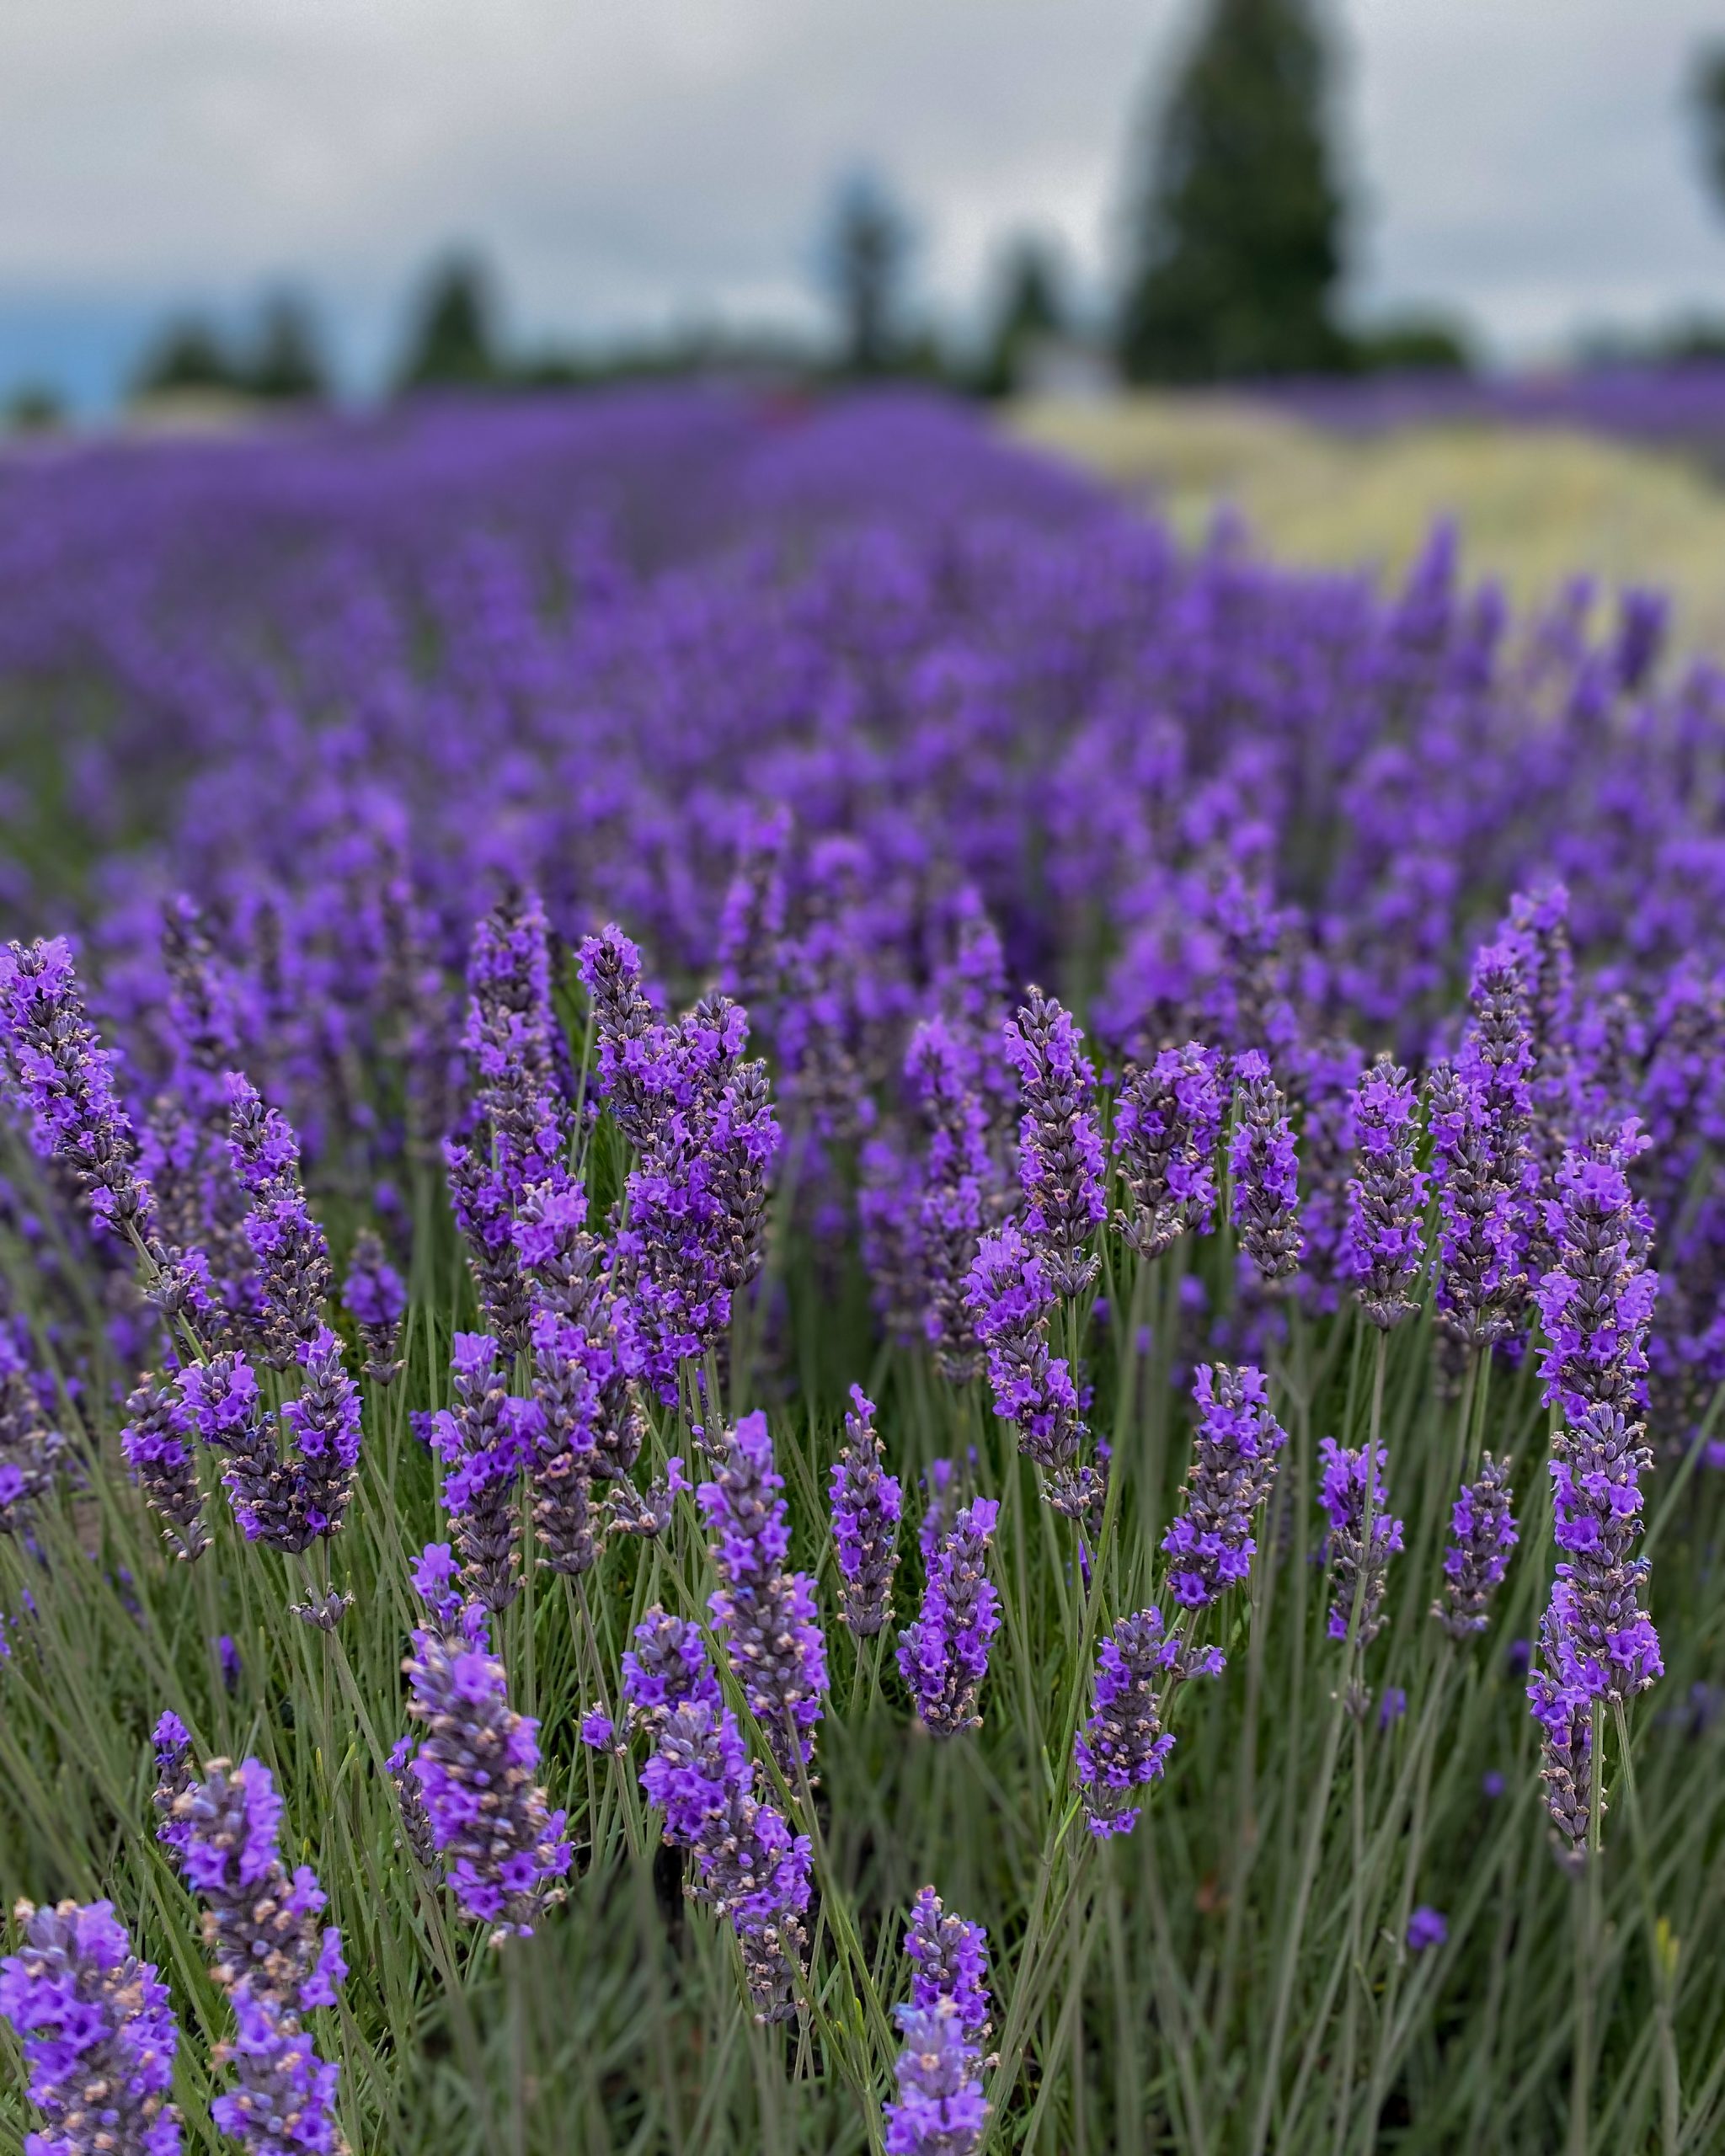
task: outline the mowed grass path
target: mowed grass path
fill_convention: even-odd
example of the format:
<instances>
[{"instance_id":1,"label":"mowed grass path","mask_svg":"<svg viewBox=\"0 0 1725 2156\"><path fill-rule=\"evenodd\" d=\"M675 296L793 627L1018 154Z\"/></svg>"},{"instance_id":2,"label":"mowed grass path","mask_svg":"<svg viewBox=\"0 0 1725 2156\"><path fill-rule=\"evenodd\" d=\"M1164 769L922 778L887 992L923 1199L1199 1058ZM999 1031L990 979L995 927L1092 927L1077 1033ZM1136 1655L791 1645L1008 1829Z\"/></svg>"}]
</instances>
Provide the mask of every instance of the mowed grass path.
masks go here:
<instances>
[{"instance_id":1,"label":"mowed grass path","mask_svg":"<svg viewBox=\"0 0 1725 2156\"><path fill-rule=\"evenodd\" d=\"M1004 424L1016 437L1070 457L1162 511L1184 536L1197 536L1221 504L1238 509L1263 549L1289 563L1398 572L1418 551L1437 516L1456 520L1467 573L1498 576L1519 605L1538 604L1582 572L1607 588L1650 584L1672 594L1678 645L1725 657L1725 487L1677 454L1636 448L1574 431L1455 424L1414 428L1369 439L1345 439L1240 398L1157 392L1092 404L1031 401L1009 407Z\"/></svg>"}]
</instances>

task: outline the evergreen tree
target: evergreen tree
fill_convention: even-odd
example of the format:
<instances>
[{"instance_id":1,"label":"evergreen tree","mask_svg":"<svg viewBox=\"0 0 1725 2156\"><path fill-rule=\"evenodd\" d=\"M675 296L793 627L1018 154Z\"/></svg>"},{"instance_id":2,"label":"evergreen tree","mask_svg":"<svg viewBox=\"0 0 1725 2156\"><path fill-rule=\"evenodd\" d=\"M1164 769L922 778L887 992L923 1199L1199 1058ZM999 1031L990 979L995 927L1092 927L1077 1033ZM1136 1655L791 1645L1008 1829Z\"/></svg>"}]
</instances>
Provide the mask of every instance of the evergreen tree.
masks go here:
<instances>
[{"instance_id":1,"label":"evergreen tree","mask_svg":"<svg viewBox=\"0 0 1725 2156\"><path fill-rule=\"evenodd\" d=\"M172 323L142 365L136 381L136 393L145 397L190 392L231 392L243 387L242 371L238 368L213 328L200 318L188 315Z\"/></svg>"},{"instance_id":2,"label":"evergreen tree","mask_svg":"<svg viewBox=\"0 0 1725 2156\"><path fill-rule=\"evenodd\" d=\"M264 311L258 344L246 374L246 386L259 398L284 401L319 401L327 394L327 378L314 323L305 304L291 293L282 293L268 302Z\"/></svg>"},{"instance_id":3,"label":"evergreen tree","mask_svg":"<svg viewBox=\"0 0 1725 2156\"><path fill-rule=\"evenodd\" d=\"M1032 237L1017 240L1006 259L999 309L989 341L980 386L985 396L1005 396L1016 387L1027 348L1037 339L1058 334L1065 325L1065 313L1058 264L1050 248Z\"/></svg>"},{"instance_id":4,"label":"evergreen tree","mask_svg":"<svg viewBox=\"0 0 1725 2156\"><path fill-rule=\"evenodd\" d=\"M1342 265L1343 205L1327 137L1327 56L1311 0L1209 0L1204 20L1151 142L1147 181L1136 211L1134 259L1119 327L1123 370L1134 380L1198 381L1332 370L1347 363L1347 344L1332 313Z\"/></svg>"},{"instance_id":5,"label":"evergreen tree","mask_svg":"<svg viewBox=\"0 0 1725 2156\"><path fill-rule=\"evenodd\" d=\"M480 263L471 255L452 256L434 272L421 297L398 378L402 389L486 386L499 382L505 372L496 351L489 281Z\"/></svg>"},{"instance_id":6,"label":"evergreen tree","mask_svg":"<svg viewBox=\"0 0 1725 2156\"><path fill-rule=\"evenodd\" d=\"M1692 102L1707 182L1725 210L1725 45L1715 45L1703 49L1696 59L1691 86Z\"/></svg>"},{"instance_id":7,"label":"evergreen tree","mask_svg":"<svg viewBox=\"0 0 1725 2156\"><path fill-rule=\"evenodd\" d=\"M904 359L903 285L910 242L908 225L889 199L876 184L865 179L852 183L841 197L827 250L826 270L840 314L843 369L856 376L879 376L893 370Z\"/></svg>"}]
</instances>

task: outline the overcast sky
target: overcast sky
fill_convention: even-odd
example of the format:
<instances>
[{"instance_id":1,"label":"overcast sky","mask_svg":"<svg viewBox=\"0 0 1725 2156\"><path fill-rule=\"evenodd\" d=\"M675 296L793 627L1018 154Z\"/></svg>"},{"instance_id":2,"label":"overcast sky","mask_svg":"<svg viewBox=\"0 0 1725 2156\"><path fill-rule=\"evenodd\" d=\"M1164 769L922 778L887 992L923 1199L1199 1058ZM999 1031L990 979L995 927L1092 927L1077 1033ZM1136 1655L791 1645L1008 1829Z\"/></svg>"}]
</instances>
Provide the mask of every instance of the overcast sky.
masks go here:
<instances>
[{"instance_id":1,"label":"overcast sky","mask_svg":"<svg viewBox=\"0 0 1725 2156\"><path fill-rule=\"evenodd\" d=\"M1099 306L1115 260L1130 142L1190 22L1190 0L0 0L0 393L29 375L57 380L87 403L111 398L149 328L171 307L199 305L233 318L272 283L291 282L313 296L350 382L376 377L425 260L457 238L479 245L496 264L517 340L592 339L691 318L807 324L819 321L816 233L841 175L872 168L916 216L919 296L932 312L973 321L1002 236L1031 227L1062 242L1078 288ZM1361 312L1417 300L1461 309L1505 356L1539 358L1581 327L1725 306L1725 222L1704 200L1681 97L1696 41L1725 23L1715 0L1334 0L1347 159L1360 193L1352 291Z\"/></svg>"}]
</instances>

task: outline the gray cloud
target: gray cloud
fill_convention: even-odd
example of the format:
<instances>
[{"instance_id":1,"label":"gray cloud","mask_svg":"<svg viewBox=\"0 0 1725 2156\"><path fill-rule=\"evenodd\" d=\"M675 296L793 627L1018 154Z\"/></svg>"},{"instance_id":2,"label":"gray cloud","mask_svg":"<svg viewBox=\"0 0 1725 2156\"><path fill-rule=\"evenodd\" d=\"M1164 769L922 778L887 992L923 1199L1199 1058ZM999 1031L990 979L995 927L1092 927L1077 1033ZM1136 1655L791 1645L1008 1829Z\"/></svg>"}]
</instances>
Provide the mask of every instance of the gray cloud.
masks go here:
<instances>
[{"instance_id":1,"label":"gray cloud","mask_svg":"<svg viewBox=\"0 0 1725 2156\"><path fill-rule=\"evenodd\" d=\"M865 164L885 174L918 216L924 296L948 315L973 308L1002 232L1028 224L1059 237L1092 295L1106 291L1132 130L1189 18L1190 0L13 0L0 82L0 371L51 321L118 320L179 300L234 307L271 279L297 278L321 296L354 362L375 365L411 270L451 237L473 239L496 259L521 334L607 334L689 315L814 320L814 231L838 176ZM1725 234L1703 204L1678 99L1687 57L1717 7L1680 0L1338 0L1350 157L1366 197L1356 289L1363 303L1448 299L1470 311L1505 347L1535 347L1603 315L1652 314L1725 296Z\"/></svg>"}]
</instances>

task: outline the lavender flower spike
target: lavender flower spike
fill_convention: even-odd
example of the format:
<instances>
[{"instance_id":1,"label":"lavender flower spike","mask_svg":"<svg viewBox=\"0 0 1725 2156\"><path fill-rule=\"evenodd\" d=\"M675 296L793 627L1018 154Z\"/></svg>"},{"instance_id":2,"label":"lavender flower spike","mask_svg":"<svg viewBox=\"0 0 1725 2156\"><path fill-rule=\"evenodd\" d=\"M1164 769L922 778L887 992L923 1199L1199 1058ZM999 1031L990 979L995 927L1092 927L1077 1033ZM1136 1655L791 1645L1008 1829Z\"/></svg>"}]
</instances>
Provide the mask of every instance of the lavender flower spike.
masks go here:
<instances>
[{"instance_id":1,"label":"lavender flower spike","mask_svg":"<svg viewBox=\"0 0 1725 2156\"><path fill-rule=\"evenodd\" d=\"M1182 1492L1187 1508L1171 1524L1161 1547L1171 1557L1167 1590L1176 1602L1189 1609L1217 1602L1226 1588L1248 1579L1257 1546L1252 1527L1271 1491L1285 1435L1269 1410L1268 1382L1263 1372L1247 1364L1236 1369L1221 1364L1199 1368L1193 1390L1201 1416L1194 1436L1193 1465Z\"/></svg>"},{"instance_id":2,"label":"lavender flower spike","mask_svg":"<svg viewBox=\"0 0 1725 2156\"><path fill-rule=\"evenodd\" d=\"M1387 1462L1387 1449L1378 1446L1368 1494L1368 1448L1346 1449L1327 1436L1318 1446L1322 1468L1320 1501L1330 1522L1327 1554L1336 1586L1327 1622L1330 1637L1345 1641L1357 1608L1356 1639L1362 1648L1377 1636L1384 1621L1381 1614L1389 1556L1403 1548L1402 1522L1389 1514L1383 1472ZM1369 1537L1365 1524L1369 1493L1371 1518Z\"/></svg>"},{"instance_id":3,"label":"lavender flower spike","mask_svg":"<svg viewBox=\"0 0 1725 2156\"><path fill-rule=\"evenodd\" d=\"M846 1444L830 1471L830 1487L833 1540L843 1588L844 1622L858 1639L879 1635L890 1615L890 1590L896 1562L896 1537L903 1506L900 1481L885 1472L879 1435L874 1427L875 1405L854 1385L851 1391L852 1410L845 1417Z\"/></svg>"},{"instance_id":4,"label":"lavender flower spike","mask_svg":"<svg viewBox=\"0 0 1725 2156\"><path fill-rule=\"evenodd\" d=\"M948 1999L927 2008L902 2004L895 2010L905 2044L895 2063L898 2095L884 2106L884 2145L889 2156L973 2156L980 2148L991 2108L983 2094L979 2047L964 2038L957 2008Z\"/></svg>"},{"instance_id":5,"label":"lavender flower spike","mask_svg":"<svg viewBox=\"0 0 1725 2156\"><path fill-rule=\"evenodd\" d=\"M1517 1269L1517 1196L1498 1171L1486 1098L1477 1083L1447 1065L1439 1065L1429 1080L1429 1114L1439 1205L1440 1244L1436 1300L1439 1321L1450 1337L1474 1349L1489 1346L1511 1331L1526 1281Z\"/></svg>"},{"instance_id":6,"label":"lavender flower spike","mask_svg":"<svg viewBox=\"0 0 1725 2156\"><path fill-rule=\"evenodd\" d=\"M336 2155L346 2148L334 2120L338 2067L318 2057L302 2027L303 2014L334 2003L347 1972L338 1929L317 1923L327 1901L312 1870L302 1865L290 1876L279 1854L282 1806L268 1769L254 1758L236 1768L218 1758L175 1796L159 1838L174 1850L188 1884L205 1903L204 1937L216 1983L229 1994L236 2018L237 2036L217 2049L216 2061L234 2066L238 2086L216 2099L211 2113L221 2129L262 2156L287 2145Z\"/></svg>"},{"instance_id":7,"label":"lavender flower spike","mask_svg":"<svg viewBox=\"0 0 1725 2156\"><path fill-rule=\"evenodd\" d=\"M82 996L68 943L58 937L24 946L13 942L0 956L0 1021L9 1061L34 1120L33 1143L41 1156L62 1160L73 1172L97 1222L116 1235L134 1236L147 1249L154 1243L155 1204L150 1187L136 1172L136 1144L131 1124L115 1095L111 1075L112 1053L102 1049L84 1017Z\"/></svg>"},{"instance_id":8,"label":"lavender flower spike","mask_svg":"<svg viewBox=\"0 0 1725 2156\"><path fill-rule=\"evenodd\" d=\"M253 1201L244 1225L261 1283L264 1306L263 1335L266 1360L278 1371L287 1369L301 1341L311 1338L321 1327L321 1307L331 1288L331 1272L327 1241L307 1209L300 1177L298 1139L280 1112L265 1106L254 1086L240 1073L231 1071L224 1081L230 1115L229 1150L236 1175Z\"/></svg>"},{"instance_id":9,"label":"lavender flower spike","mask_svg":"<svg viewBox=\"0 0 1725 2156\"><path fill-rule=\"evenodd\" d=\"M1082 1051L1083 1034L1061 1006L1033 986L1015 1018L1005 1027L1005 1053L1019 1074L1023 1113L1020 1125L1020 1177L1028 1203L1023 1224L1058 1294L1080 1294L1095 1277L1099 1261L1085 1252L1092 1235L1107 1216L1103 1187L1103 1152L1092 1108L1095 1076Z\"/></svg>"},{"instance_id":10,"label":"lavender flower spike","mask_svg":"<svg viewBox=\"0 0 1725 2156\"><path fill-rule=\"evenodd\" d=\"M1649 1144L1633 1118L1581 1153L1568 1153L1557 1177L1561 1195L1547 1207L1546 1230L1555 1248L1555 1263L1539 1284L1538 1299L1546 1342L1541 1353L1546 1402L1557 1404L1572 1422L1597 1404L1634 1413L1648 1364L1646 1344L1659 1279L1646 1265L1648 1221L1630 1189L1626 1169Z\"/></svg>"},{"instance_id":11,"label":"lavender flower spike","mask_svg":"<svg viewBox=\"0 0 1725 2156\"><path fill-rule=\"evenodd\" d=\"M299 1456L307 1524L315 1534L328 1537L339 1531L353 1491L360 1445L361 1403L358 1389L344 1366L340 1340L330 1328L322 1326L296 1346L296 1358L302 1374L301 1394L284 1405L281 1416L294 1439Z\"/></svg>"},{"instance_id":12,"label":"lavender flower spike","mask_svg":"<svg viewBox=\"0 0 1725 2156\"><path fill-rule=\"evenodd\" d=\"M1507 1463L1496 1461L1488 1452L1482 1455L1480 1475L1471 1483L1464 1483L1452 1509L1452 1540L1444 1559L1445 1601L1433 1603L1432 1613L1454 1639L1461 1640L1486 1629L1489 1599L1507 1572L1510 1552L1518 1543Z\"/></svg>"},{"instance_id":13,"label":"lavender flower spike","mask_svg":"<svg viewBox=\"0 0 1725 2156\"><path fill-rule=\"evenodd\" d=\"M49 1420L33 1374L8 1332L0 1330L0 1534L16 1534L24 1529L35 1503L51 1489L67 1448L64 1436Z\"/></svg>"},{"instance_id":14,"label":"lavender flower spike","mask_svg":"<svg viewBox=\"0 0 1725 2156\"><path fill-rule=\"evenodd\" d=\"M0 1961L0 2012L23 2039L29 2100L43 2113L49 2132L26 2135L24 2147L34 2156L178 2156L182 2146L179 2113L167 2100L179 2035L154 1964L137 1961L108 1901L81 1905L68 1900L51 1909L19 1902L15 1913L24 1927L24 1951Z\"/></svg>"},{"instance_id":15,"label":"lavender flower spike","mask_svg":"<svg viewBox=\"0 0 1725 2156\"><path fill-rule=\"evenodd\" d=\"M954 2004L964 2036L980 2043L988 2035L991 2009L985 1928L947 1911L932 1885L920 1890L913 1903L903 1951L914 1966L911 2004L927 2009L943 1999Z\"/></svg>"},{"instance_id":16,"label":"lavender flower spike","mask_svg":"<svg viewBox=\"0 0 1725 2156\"><path fill-rule=\"evenodd\" d=\"M188 1433L186 1413L168 1382L147 1372L126 1401L127 1421L120 1435L122 1452L151 1508L163 1522L163 1537L177 1557L193 1562L209 1547L210 1538L201 1518L202 1494Z\"/></svg>"},{"instance_id":17,"label":"lavender flower spike","mask_svg":"<svg viewBox=\"0 0 1725 2156\"><path fill-rule=\"evenodd\" d=\"M975 1337L985 1346L996 1414L1017 1426L1021 1450L1054 1479L1047 1494L1056 1508L1081 1518L1088 1509L1087 1495L1098 1480L1092 1471L1073 1467L1085 1428L1070 1365L1049 1352L1049 1324L1057 1299L1043 1256L1015 1221L1008 1220L998 1230L981 1238L968 1280L965 1299L975 1315Z\"/></svg>"},{"instance_id":18,"label":"lavender flower spike","mask_svg":"<svg viewBox=\"0 0 1725 2156\"><path fill-rule=\"evenodd\" d=\"M497 1342L489 1334L457 1334L454 1337L451 1364L455 1405L432 1417L431 1444L446 1468L445 1497L469 1588L487 1609L494 1613L509 1606L520 1589L515 1561L520 1531L514 1501L519 1475L532 1459L538 1418L533 1403L508 1395L497 1367Z\"/></svg>"},{"instance_id":19,"label":"lavender flower spike","mask_svg":"<svg viewBox=\"0 0 1725 2156\"><path fill-rule=\"evenodd\" d=\"M789 1534L782 1479L775 1468L766 1416L759 1412L742 1418L730 1436L714 1479L698 1486L697 1501L710 1530L712 1554L722 1585L710 1599L713 1620L725 1640L728 1658L788 1781L812 1756L811 1732L820 1715L826 1677L825 1641L819 1625L813 1583L807 1574L786 1570Z\"/></svg>"},{"instance_id":20,"label":"lavender flower spike","mask_svg":"<svg viewBox=\"0 0 1725 2156\"><path fill-rule=\"evenodd\" d=\"M1092 1716L1075 1742L1075 1758L1090 1833L1099 1839L1131 1833L1140 1815L1132 1795L1161 1776L1175 1738L1162 1731L1156 1699L1158 1685L1168 1681L1171 1642L1164 1638L1161 1611L1151 1606L1121 1621L1099 1646Z\"/></svg>"},{"instance_id":21,"label":"lavender flower spike","mask_svg":"<svg viewBox=\"0 0 1725 2156\"><path fill-rule=\"evenodd\" d=\"M1415 1090L1406 1072L1384 1056L1359 1078L1355 1091L1356 1172L1347 1184L1348 1211L1343 1253L1343 1270L1353 1278L1360 1305L1372 1323L1387 1332L1418 1307L1411 1294L1423 1262L1423 1225L1426 1177L1413 1164L1418 1118Z\"/></svg>"},{"instance_id":22,"label":"lavender flower spike","mask_svg":"<svg viewBox=\"0 0 1725 2156\"><path fill-rule=\"evenodd\" d=\"M303 1552L322 1531L311 1519L305 1479L296 1463L285 1462L265 1420L255 1374L243 1356L224 1351L181 1369L177 1384L185 1418L206 1445L225 1456L223 1479L234 1516L248 1541L260 1541L288 1555Z\"/></svg>"},{"instance_id":23,"label":"lavender flower spike","mask_svg":"<svg viewBox=\"0 0 1725 2156\"><path fill-rule=\"evenodd\" d=\"M897 1656L900 1674L911 1691L919 1718L933 1735L947 1737L981 1725L976 1700L986 1672L990 1644L999 1625L998 1596L985 1570L986 1552L997 1520L999 1506L994 1500L977 1498L959 1511L950 1529L940 1534L934 1548L922 1605L917 1620L900 1632Z\"/></svg>"},{"instance_id":24,"label":"lavender flower spike","mask_svg":"<svg viewBox=\"0 0 1725 2156\"><path fill-rule=\"evenodd\" d=\"M365 1374L382 1386L390 1385L403 1367L397 1353L401 1321L406 1309L406 1291L398 1273L388 1261L382 1241L374 1230L363 1228L355 1237L342 1292L343 1305L359 1329L366 1358Z\"/></svg>"},{"instance_id":25,"label":"lavender flower spike","mask_svg":"<svg viewBox=\"0 0 1725 2156\"><path fill-rule=\"evenodd\" d=\"M1209 1232L1215 1205L1214 1153L1226 1107L1223 1059L1220 1052L1191 1041L1181 1048L1164 1049L1149 1070L1129 1064L1115 1109L1114 1148L1132 1204L1131 1211L1116 1213L1115 1224L1127 1244L1146 1259L1156 1257L1188 1230Z\"/></svg>"},{"instance_id":26,"label":"lavender flower spike","mask_svg":"<svg viewBox=\"0 0 1725 2156\"><path fill-rule=\"evenodd\" d=\"M462 1913L493 1926L492 1944L513 1935L529 1935L546 1908L563 1897L560 1881L572 1861L563 1812L549 1812L545 1792L534 1780L539 1762L536 1722L510 1708L504 1667L490 1652L484 1613L476 1601L460 1607L454 1592L456 1568L447 1545L433 1545L424 1552L414 1579L431 1620L413 1633L413 1652L404 1665L410 1687L409 1714L424 1732L409 1768L418 1782L434 1846Z\"/></svg>"},{"instance_id":27,"label":"lavender flower spike","mask_svg":"<svg viewBox=\"0 0 1725 2156\"><path fill-rule=\"evenodd\" d=\"M1233 1183L1232 1219L1242 1245L1265 1283L1273 1284L1288 1278L1297 1268L1306 1242L1299 1221L1296 1152L1284 1098L1264 1055L1253 1049L1236 1058L1236 1123L1228 1149Z\"/></svg>"}]
</instances>

